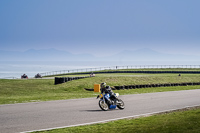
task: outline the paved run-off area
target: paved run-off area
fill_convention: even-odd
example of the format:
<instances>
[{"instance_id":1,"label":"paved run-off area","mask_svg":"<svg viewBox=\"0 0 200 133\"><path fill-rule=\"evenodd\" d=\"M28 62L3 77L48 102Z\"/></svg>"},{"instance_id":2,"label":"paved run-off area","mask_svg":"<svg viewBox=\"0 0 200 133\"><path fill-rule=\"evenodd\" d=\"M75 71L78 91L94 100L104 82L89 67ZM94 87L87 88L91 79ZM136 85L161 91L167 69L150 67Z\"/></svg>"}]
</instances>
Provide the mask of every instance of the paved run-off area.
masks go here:
<instances>
[{"instance_id":1,"label":"paved run-off area","mask_svg":"<svg viewBox=\"0 0 200 133\"><path fill-rule=\"evenodd\" d=\"M131 117L147 114L162 112L172 110L184 108L189 106L191 107L200 105L200 88L195 90L177 91L166 92L148 93L144 94L124 95L119 97L125 102L125 110L119 110L119 109L108 111L103 111L99 108L98 104L98 100L95 98L89 98L68 100L50 101L46 102L28 103L12 104L4 105L0 105L0 132L5 133L20 132L37 130L63 127L67 127L73 125L77 125L87 123L87 124L102 121Z\"/></svg>"}]
</instances>

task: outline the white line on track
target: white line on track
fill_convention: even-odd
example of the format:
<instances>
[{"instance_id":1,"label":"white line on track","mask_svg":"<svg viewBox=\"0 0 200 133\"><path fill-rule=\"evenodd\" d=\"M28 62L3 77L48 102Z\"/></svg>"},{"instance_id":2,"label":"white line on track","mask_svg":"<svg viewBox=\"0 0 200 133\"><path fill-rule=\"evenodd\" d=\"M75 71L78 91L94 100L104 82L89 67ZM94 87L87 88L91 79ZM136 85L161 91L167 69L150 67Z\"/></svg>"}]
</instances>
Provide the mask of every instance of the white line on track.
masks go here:
<instances>
[{"instance_id":1,"label":"white line on track","mask_svg":"<svg viewBox=\"0 0 200 133\"><path fill-rule=\"evenodd\" d=\"M27 133L39 131L46 131L56 129L58 129L72 127L80 126L89 125L93 124L104 123L108 122L113 121L124 119L133 118L145 117L157 114L168 112L179 110L181 109L169 109L171 110L166 110L158 112L155 112L143 114L130 116L117 118L113 119L111 119L100 121L93 122L80 124L66 126L58 127L43 129L29 131L19 132L22 133ZM185 106L184 108L180 108L183 109L197 107L199 107L200 105L195 105L191 106Z\"/></svg>"}]
</instances>

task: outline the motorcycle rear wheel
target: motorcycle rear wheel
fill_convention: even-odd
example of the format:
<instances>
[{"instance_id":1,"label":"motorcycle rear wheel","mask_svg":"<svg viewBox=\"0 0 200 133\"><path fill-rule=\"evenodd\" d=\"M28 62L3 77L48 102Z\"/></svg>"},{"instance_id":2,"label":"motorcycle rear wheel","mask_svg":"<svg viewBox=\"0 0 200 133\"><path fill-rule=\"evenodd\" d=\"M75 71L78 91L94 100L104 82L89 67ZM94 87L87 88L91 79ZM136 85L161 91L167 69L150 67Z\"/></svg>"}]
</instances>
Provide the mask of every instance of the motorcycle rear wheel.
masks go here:
<instances>
[{"instance_id":1,"label":"motorcycle rear wheel","mask_svg":"<svg viewBox=\"0 0 200 133\"><path fill-rule=\"evenodd\" d=\"M118 102L117 107L122 110L123 108L124 110L125 106L124 102L120 99L118 99L117 102Z\"/></svg>"},{"instance_id":2,"label":"motorcycle rear wheel","mask_svg":"<svg viewBox=\"0 0 200 133\"><path fill-rule=\"evenodd\" d=\"M102 110L107 111L109 108L107 103L101 100L99 100L99 106Z\"/></svg>"}]
</instances>

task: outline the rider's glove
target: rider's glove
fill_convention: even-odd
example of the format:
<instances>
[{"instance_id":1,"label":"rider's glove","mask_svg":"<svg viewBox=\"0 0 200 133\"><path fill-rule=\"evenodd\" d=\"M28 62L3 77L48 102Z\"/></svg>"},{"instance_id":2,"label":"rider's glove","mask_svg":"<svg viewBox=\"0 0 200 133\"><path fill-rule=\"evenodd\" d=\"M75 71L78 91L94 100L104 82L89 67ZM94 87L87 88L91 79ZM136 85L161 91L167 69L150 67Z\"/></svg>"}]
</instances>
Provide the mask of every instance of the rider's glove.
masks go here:
<instances>
[{"instance_id":1,"label":"rider's glove","mask_svg":"<svg viewBox=\"0 0 200 133\"><path fill-rule=\"evenodd\" d=\"M97 97L98 100L99 96L99 94Z\"/></svg>"}]
</instances>

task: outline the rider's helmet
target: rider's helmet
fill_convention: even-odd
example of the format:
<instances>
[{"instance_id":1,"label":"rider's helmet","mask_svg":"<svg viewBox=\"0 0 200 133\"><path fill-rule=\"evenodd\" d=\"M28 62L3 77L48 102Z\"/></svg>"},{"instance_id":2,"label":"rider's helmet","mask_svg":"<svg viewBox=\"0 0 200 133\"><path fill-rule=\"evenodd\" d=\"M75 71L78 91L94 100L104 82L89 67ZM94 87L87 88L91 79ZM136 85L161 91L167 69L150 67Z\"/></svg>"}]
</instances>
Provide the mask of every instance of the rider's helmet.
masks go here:
<instances>
[{"instance_id":1,"label":"rider's helmet","mask_svg":"<svg viewBox=\"0 0 200 133\"><path fill-rule=\"evenodd\" d=\"M105 88L106 87L106 83L104 82L102 83L101 84L101 88Z\"/></svg>"}]
</instances>

